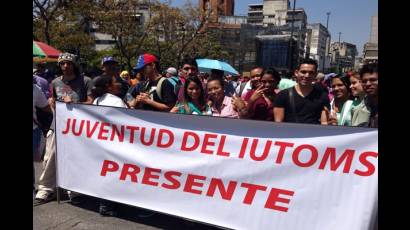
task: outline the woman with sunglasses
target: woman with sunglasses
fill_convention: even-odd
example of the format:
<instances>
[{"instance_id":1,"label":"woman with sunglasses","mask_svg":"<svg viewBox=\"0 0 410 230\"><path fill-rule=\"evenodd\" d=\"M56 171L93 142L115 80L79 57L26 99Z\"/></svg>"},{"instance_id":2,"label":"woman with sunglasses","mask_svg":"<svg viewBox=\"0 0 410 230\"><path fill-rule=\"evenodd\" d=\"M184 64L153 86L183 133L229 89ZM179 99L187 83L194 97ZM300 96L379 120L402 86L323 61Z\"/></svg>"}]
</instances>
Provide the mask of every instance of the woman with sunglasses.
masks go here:
<instances>
[{"instance_id":1,"label":"woman with sunglasses","mask_svg":"<svg viewBox=\"0 0 410 230\"><path fill-rule=\"evenodd\" d=\"M175 107L169 112L174 113L187 114L204 115L212 115L210 108L206 103L204 90L203 89L201 80L196 76L189 76L186 80L184 87L184 98L182 102L177 103Z\"/></svg>"}]
</instances>

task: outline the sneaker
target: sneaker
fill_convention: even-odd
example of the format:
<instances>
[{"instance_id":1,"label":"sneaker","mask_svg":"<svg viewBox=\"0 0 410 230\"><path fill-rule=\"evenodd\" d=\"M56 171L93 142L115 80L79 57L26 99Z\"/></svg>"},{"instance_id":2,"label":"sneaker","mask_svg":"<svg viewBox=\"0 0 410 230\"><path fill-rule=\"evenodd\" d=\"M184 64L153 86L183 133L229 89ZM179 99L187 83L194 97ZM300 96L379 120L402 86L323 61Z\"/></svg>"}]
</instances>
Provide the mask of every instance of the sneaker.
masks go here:
<instances>
[{"instance_id":1,"label":"sneaker","mask_svg":"<svg viewBox=\"0 0 410 230\"><path fill-rule=\"evenodd\" d=\"M34 203L34 205L38 205L42 204L47 203L55 199L56 197L54 192L50 192L41 190L40 191L39 190L35 196Z\"/></svg>"},{"instance_id":2,"label":"sneaker","mask_svg":"<svg viewBox=\"0 0 410 230\"><path fill-rule=\"evenodd\" d=\"M103 216L107 216L116 217L118 213L117 212L113 206L112 204L106 203L100 203L99 210L100 215Z\"/></svg>"},{"instance_id":3,"label":"sneaker","mask_svg":"<svg viewBox=\"0 0 410 230\"><path fill-rule=\"evenodd\" d=\"M67 191L67 194L71 204L76 205L77 205L83 202L83 198L82 194L71 191Z\"/></svg>"}]
</instances>

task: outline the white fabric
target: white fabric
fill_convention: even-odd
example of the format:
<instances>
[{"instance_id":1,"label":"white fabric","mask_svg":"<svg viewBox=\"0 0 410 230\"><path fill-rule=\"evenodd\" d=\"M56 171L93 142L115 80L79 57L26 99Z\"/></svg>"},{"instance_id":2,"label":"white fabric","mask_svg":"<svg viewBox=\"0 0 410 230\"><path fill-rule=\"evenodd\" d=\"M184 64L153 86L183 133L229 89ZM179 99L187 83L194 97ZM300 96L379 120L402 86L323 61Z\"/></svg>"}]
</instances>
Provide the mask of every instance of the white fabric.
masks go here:
<instances>
[{"instance_id":1,"label":"white fabric","mask_svg":"<svg viewBox=\"0 0 410 230\"><path fill-rule=\"evenodd\" d=\"M127 108L127 106L123 101L122 99L117 96L114 95L109 93L107 93L97 98L93 101L94 106L95 105L110 106L116 107Z\"/></svg>"},{"instance_id":2,"label":"white fabric","mask_svg":"<svg viewBox=\"0 0 410 230\"><path fill-rule=\"evenodd\" d=\"M250 81L247 81L241 95L241 97L243 100L247 92L249 92L251 89ZM240 91L240 85L242 84L239 84L236 88L236 95L239 95Z\"/></svg>"},{"instance_id":3,"label":"white fabric","mask_svg":"<svg viewBox=\"0 0 410 230\"><path fill-rule=\"evenodd\" d=\"M216 118L205 116L185 116L177 114L74 104L68 108L63 103L57 103L57 113L59 117L56 122L57 154L57 182L59 187L89 195L234 229L329 230L348 230L372 229L377 210L378 160L378 130L366 128L277 123L259 121ZM287 208L286 212L265 207L273 188L292 191L294 195L281 194L275 205ZM244 198L249 194L243 186L245 182L266 187L255 192L252 202L245 205ZM181 184L173 189L164 187L163 184L173 184L164 174L171 171L180 172L180 176L171 177ZM294 158L304 163L310 162L314 154L308 148L297 152L303 145L317 150L316 158L310 166L303 167L296 164ZM213 192L209 189L212 177L221 179L224 187ZM221 190L227 190L229 182L235 182L231 198L223 198ZM193 175L202 176L206 179L195 179L195 185L187 185L187 181ZM280 160L279 142L293 145L285 149ZM194 146L197 141L197 148L191 151L180 149L184 142L188 147ZM240 154L245 138L250 138L242 158ZM198 135L198 141L194 138L183 140L189 132ZM329 148L335 151L325 160L325 154ZM147 175L148 168L161 170ZM358 171L369 172L367 176L357 174ZM267 147L266 158L262 158ZM145 181L156 182L150 185ZM193 194L192 189L200 192ZM370 153L376 156L364 156ZM142 144L141 138L147 141ZM319 167L325 161L324 167Z\"/></svg>"},{"instance_id":4,"label":"white fabric","mask_svg":"<svg viewBox=\"0 0 410 230\"><path fill-rule=\"evenodd\" d=\"M43 108L47 106L48 104L48 102L44 94L41 90L37 85L33 84L33 130L38 127L35 123L34 120L38 121L37 120L36 111L36 107Z\"/></svg>"}]
</instances>

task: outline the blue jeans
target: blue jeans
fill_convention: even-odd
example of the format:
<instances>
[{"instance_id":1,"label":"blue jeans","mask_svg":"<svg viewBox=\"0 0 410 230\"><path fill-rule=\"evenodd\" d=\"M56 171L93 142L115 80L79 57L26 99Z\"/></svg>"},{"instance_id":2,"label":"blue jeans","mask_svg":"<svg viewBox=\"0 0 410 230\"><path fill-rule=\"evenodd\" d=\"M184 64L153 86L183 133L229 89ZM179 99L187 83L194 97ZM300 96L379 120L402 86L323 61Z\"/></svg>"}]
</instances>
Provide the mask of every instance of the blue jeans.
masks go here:
<instances>
[{"instance_id":1,"label":"blue jeans","mask_svg":"<svg viewBox=\"0 0 410 230\"><path fill-rule=\"evenodd\" d=\"M37 126L37 128L33 130L33 159L34 157L34 155L38 149L40 144L42 132ZM34 163L34 159L33 161L33 192L35 188L35 178Z\"/></svg>"}]
</instances>

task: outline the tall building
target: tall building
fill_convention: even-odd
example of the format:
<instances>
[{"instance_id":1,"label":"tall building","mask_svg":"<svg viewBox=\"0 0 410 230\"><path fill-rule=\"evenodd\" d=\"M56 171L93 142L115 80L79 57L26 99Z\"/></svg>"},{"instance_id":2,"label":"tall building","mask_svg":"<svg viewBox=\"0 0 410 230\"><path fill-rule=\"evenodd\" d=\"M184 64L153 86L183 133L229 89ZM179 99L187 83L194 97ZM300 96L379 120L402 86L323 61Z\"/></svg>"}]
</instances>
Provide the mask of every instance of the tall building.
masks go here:
<instances>
[{"instance_id":1,"label":"tall building","mask_svg":"<svg viewBox=\"0 0 410 230\"><path fill-rule=\"evenodd\" d=\"M206 15L209 9L211 11L209 16L208 23L211 25L218 23L218 17L221 16L233 16L234 14L234 0L199 0L199 5L202 16Z\"/></svg>"},{"instance_id":2,"label":"tall building","mask_svg":"<svg viewBox=\"0 0 410 230\"><path fill-rule=\"evenodd\" d=\"M357 50L356 45L350 43L344 42L338 43L340 42L335 42L331 44L330 49L332 56L332 63L333 67L337 67L342 71L344 71L353 70L355 66L355 58L358 54Z\"/></svg>"},{"instance_id":3,"label":"tall building","mask_svg":"<svg viewBox=\"0 0 410 230\"><path fill-rule=\"evenodd\" d=\"M259 25L263 25L263 17L264 19L263 12L263 4L249 4L248 7L248 23L250 24Z\"/></svg>"},{"instance_id":4,"label":"tall building","mask_svg":"<svg viewBox=\"0 0 410 230\"><path fill-rule=\"evenodd\" d=\"M330 40L330 34L326 28L326 27L319 23L315 23L311 24L308 24L307 27L306 50L306 57L308 57L317 60L318 64L318 70L324 71L328 69L330 63L326 59L327 54L329 53L329 49L328 45Z\"/></svg>"},{"instance_id":5,"label":"tall building","mask_svg":"<svg viewBox=\"0 0 410 230\"><path fill-rule=\"evenodd\" d=\"M376 15L377 16L372 16L371 21L371 30L369 42L365 43L364 47L363 48L363 55L364 63L367 63L373 61L378 60L378 16Z\"/></svg>"},{"instance_id":6,"label":"tall building","mask_svg":"<svg viewBox=\"0 0 410 230\"><path fill-rule=\"evenodd\" d=\"M263 3L263 24L265 25L270 24L279 25L277 26L285 25L288 17L288 9L290 8L290 4L289 0L264 0Z\"/></svg>"}]
</instances>

